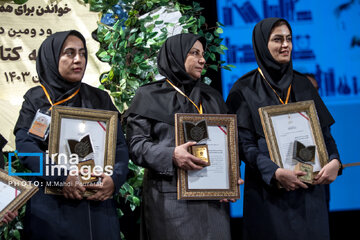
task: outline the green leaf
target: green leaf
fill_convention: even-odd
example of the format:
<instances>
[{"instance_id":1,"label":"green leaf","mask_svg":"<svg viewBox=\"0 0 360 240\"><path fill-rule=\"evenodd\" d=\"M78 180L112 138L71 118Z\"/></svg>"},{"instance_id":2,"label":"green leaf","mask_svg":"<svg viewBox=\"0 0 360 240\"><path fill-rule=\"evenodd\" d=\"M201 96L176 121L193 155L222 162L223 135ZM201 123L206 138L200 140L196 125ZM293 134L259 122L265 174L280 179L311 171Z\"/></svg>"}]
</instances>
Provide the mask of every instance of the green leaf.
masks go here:
<instances>
[{"instance_id":1,"label":"green leaf","mask_svg":"<svg viewBox=\"0 0 360 240\"><path fill-rule=\"evenodd\" d=\"M216 47L216 52L223 55L224 54L226 53L220 48L222 47Z\"/></svg>"},{"instance_id":2,"label":"green leaf","mask_svg":"<svg viewBox=\"0 0 360 240\"><path fill-rule=\"evenodd\" d=\"M126 87L126 80L125 79L121 79L120 82L119 86L120 84L120 89L124 90Z\"/></svg>"},{"instance_id":3,"label":"green leaf","mask_svg":"<svg viewBox=\"0 0 360 240\"><path fill-rule=\"evenodd\" d=\"M151 32L148 37L149 38L153 38L159 33L157 32Z\"/></svg>"},{"instance_id":4,"label":"green leaf","mask_svg":"<svg viewBox=\"0 0 360 240\"><path fill-rule=\"evenodd\" d=\"M223 29L219 27L216 29L216 31L217 33L222 34L223 33Z\"/></svg>"},{"instance_id":5,"label":"green leaf","mask_svg":"<svg viewBox=\"0 0 360 240\"><path fill-rule=\"evenodd\" d=\"M133 198L133 202L135 204L133 205L140 206L140 199L138 197L134 196Z\"/></svg>"},{"instance_id":6,"label":"green leaf","mask_svg":"<svg viewBox=\"0 0 360 240\"><path fill-rule=\"evenodd\" d=\"M227 66L231 68L236 68L236 66L228 64Z\"/></svg>"},{"instance_id":7,"label":"green leaf","mask_svg":"<svg viewBox=\"0 0 360 240\"><path fill-rule=\"evenodd\" d=\"M147 32L147 31L146 27L142 24L140 28L140 31L143 32Z\"/></svg>"},{"instance_id":8,"label":"green leaf","mask_svg":"<svg viewBox=\"0 0 360 240\"><path fill-rule=\"evenodd\" d=\"M123 113L124 111L124 106L125 105L122 104L118 105L118 109L120 113Z\"/></svg>"},{"instance_id":9,"label":"green leaf","mask_svg":"<svg viewBox=\"0 0 360 240\"><path fill-rule=\"evenodd\" d=\"M208 31L205 35L205 40L206 38L207 42L211 42L214 38L214 36L210 33Z\"/></svg>"},{"instance_id":10,"label":"green leaf","mask_svg":"<svg viewBox=\"0 0 360 240\"><path fill-rule=\"evenodd\" d=\"M179 22L182 24L183 22L184 24L187 18L187 16L183 16L179 18Z\"/></svg>"},{"instance_id":11,"label":"green leaf","mask_svg":"<svg viewBox=\"0 0 360 240\"><path fill-rule=\"evenodd\" d=\"M207 50L204 55L205 60L207 60L210 56L210 54Z\"/></svg>"},{"instance_id":12,"label":"green leaf","mask_svg":"<svg viewBox=\"0 0 360 240\"><path fill-rule=\"evenodd\" d=\"M111 56L109 55L105 55L105 56L100 58L101 61L105 62L109 62L111 60Z\"/></svg>"},{"instance_id":13,"label":"green leaf","mask_svg":"<svg viewBox=\"0 0 360 240\"><path fill-rule=\"evenodd\" d=\"M183 10L188 11L186 10L191 10L193 8L190 6L185 6L184 5Z\"/></svg>"},{"instance_id":14,"label":"green leaf","mask_svg":"<svg viewBox=\"0 0 360 240\"><path fill-rule=\"evenodd\" d=\"M158 14L154 16L153 15L152 19L155 20L159 18L161 16Z\"/></svg>"},{"instance_id":15,"label":"green leaf","mask_svg":"<svg viewBox=\"0 0 360 240\"><path fill-rule=\"evenodd\" d=\"M175 10L180 11L180 6L178 2L176 2L175 5L174 9L175 7Z\"/></svg>"},{"instance_id":16,"label":"green leaf","mask_svg":"<svg viewBox=\"0 0 360 240\"><path fill-rule=\"evenodd\" d=\"M131 43L135 41L136 35L135 33L131 35L128 40L128 43Z\"/></svg>"},{"instance_id":17,"label":"green leaf","mask_svg":"<svg viewBox=\"0 0 360 240\"><path fill-rule=\"evenodd\" d=\"M121 188L120 187L119 192L121 195L121 196L125 196L127 191L125 189Z\"/></svg>"},{"instance_id":18,"label":"green leaf","mask_svg":"<svg viewBox=\"0 0 360 240\"><path fill-rule=\"evenodd\" d=\"M120 208L117 208L116 211L117 211L117 215L119 218L123 216L124 214Z\"/></svg>"},{"instance_id":19,"label":"green leaf","mask_svg":"<svg viewBox=\"0 0 360 240\"><path fill-rule=\"evenodd\" d=\"M134 171L139 167L136 165L130 160L128 164L128 168L133 171Z\"/></svg>"},{"instance_id":20,"label":"green leaf","mask_svg":"<svg viewBox=\"0 0 360 240\"><path fill-rule=\"evenodd\" d=\"M228 48L224 45L221 44L220 47L222 50L228 50Z\"/></svg>"},{"instance_id":21,"label":"green leaf","mask_svg":"<svg viewBox=\"0 0 360 240\"><path fill-rule=\"evenodd\" d=\"M113 29L117 29L120 24L120 22L118 19L114 25L113 24Z\"/></svg>"},{"instance_id":22,"label":"green leaf","mask_svg":"<svg viewBox=\"0 0 360 240\"><path fill-rule=\"evenodd\" d=\"M114 78L114 74L113 70L110 70L109 74L108 75L109 80L112 80Z\"/></svg>"},{"instance_id":23,"label":"green leaf","mask_svg":"<svg viewBox=\"0 0 360 240\"><path fill-rule=\"evenodd\" d=\"M134 194L134 190L132 186L126 182L125 182L122 187L123 188L132 195Z\"/></svg>"},{"instance_id":24,"label":"green leaf","mask_svg":"<svg viewBox=\"0 0 360 240\"><path fill-rule=\"evenodd\" d=\"M218 67L215 65L209 65L209 68L214 70L217 71L218 71Z\"/></svg>"},{"instance_id":25,"label":"green leaf","mask_svg":"<svg viewBox=\"0 0 360 240\"><path fill-rule=\"evenodd\" d=\"M210 51L213 52L217 52L217 47L213 45L212 44L209 48Z\"/></svg>"},{"instance_id":26,"label":"green leaf","mask_svg":"<svg viewBox=\"0 0 360 240\"><path fill-rule=\"evenodd\" d=\"M106 33L104 39L104 41L106 41L110 39L111 37L111 32L110 31Z\"/></svg>"},{"instance_id":27,"label":"green leaf","mask_svg":"<svg viewBox=\"0 0 360 240\"><path fill-rule=\"evenodd\" d=\"M143 39L144 38L137 38L135 41L135 45L138 45L142 43Z\"/></svg>"},{"instance_id":28,"label":"green leaf","mask_svg":"<svg viewBox=\"0 0 360 240\"><path fill-rule=\"evenodd\" d=\"M193 2L193 7L195 8L200 7L200 4L197 2Z\"/></svg>"},{"instance_id":29,"label":"green leaf","mask_svg":"<svg viewBox=\"0 0 360 240\"><path fill-rule=\"evenodd\" d=\"M139 87L139 83L136 81L132 81L128 80L127 83L129 86L135 89L137 89Z\"/></svg>"},{"instance_id":30,"label":"green leaf","mask_svg":"<svg viewBox=\"0 0 360 240\"><path fill-rule=\"evenodd\" d=\"M134 204L130 204L130 208L133 212L136 208L136 206Z\"/></svg>"},{"instance_id":31,"label":"green leaf","mask_svg":"<svg viewBox=\"0 0 360 240\"><path fill-rule=\"evenodd\" d=\"M186 24L192 24L196 23L197 19L196 21L196 17L195 19L192 15L186 22L188 23Z\"/></svg>"},{"instance_id":32,"label":"green leaf","mask_svg":"<svg viewBox=\"0 0 360 240\"><path fill-rule=\"evenodd\" d=\"M205 23L205 17L201 16L199 18L201 26L202 25Z\"/></svg>"},{"instance_id":33,"label":"green leaf","mask_svg":"<svg viewBox=\"0 0 360 240\"><path fill-rule=\"evenodd\" d=\"M221 38L215 38L214 41L215 44L220 44L221 43L223 39Z\"/></svg>"},{"instance_id":34,"label":"green leaf","mask_svg":"<svg viewBox=\"0 0 360 240\"><path fill-rule=\"evenodd\" d=\"M4 231L4 234L5 239L8 239L9 231L8 225L6 226L5 227L3 233Z\"/></svg>"},{"instance_id":35,"label":"green leaf","mask_svg":"<svg viewBox=\"0 0 360 240\"><path fill-rule=\"evenodd\" d=\"M29 0L13 0L15 4L23 4L27 2Z\"/></svg>"},{"instance_id":36,"label":"green leaf","mask_svg":"<svg viewBox=\"0 0 360 240\"><path fill-rule=\"evenodd\" d=\"M153 2L149 1L146 1L146 5L150 8L153 6Z\"/></svg>"},{"instance_id":37,"label":"green leaf","mask_svg":"<svg viewBox=\"0 0 360 240\"><path fill-rule=\"evenodd\" d=\"M227 66L222 66L223 69L231 71L231 68Z\"/></svg>"},{"instance_id":38,"label":"green leaf","mask_svg":"<svg viewBox=\"0 0 360 240\"><path fill-rule=\"evenodd\" d=\"M20 234L19 230L14 230L13 232L13 236L18 240L20 240Z\"/></svg>"}]
</instances>

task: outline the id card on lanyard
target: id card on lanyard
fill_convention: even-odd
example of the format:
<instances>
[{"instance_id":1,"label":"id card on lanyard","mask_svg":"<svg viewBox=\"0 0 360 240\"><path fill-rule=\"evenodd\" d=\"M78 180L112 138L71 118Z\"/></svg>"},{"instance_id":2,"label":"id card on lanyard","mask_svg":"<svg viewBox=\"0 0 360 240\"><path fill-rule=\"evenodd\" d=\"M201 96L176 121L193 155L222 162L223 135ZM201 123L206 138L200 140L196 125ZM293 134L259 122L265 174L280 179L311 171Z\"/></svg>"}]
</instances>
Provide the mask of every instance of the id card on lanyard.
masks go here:
<instances>
[{"instance_id":1,"label":"id card on lanyard","mask_svg":"<svg viewBox=\"0 0 360 240\"><path fill-rule=\"evenodd\" d=\"M41 112L40 109L38 109L33 120L29 130L28 133L30 135L44 141L47 138L49 131L51 120L51 116L47 113Z\"/></svg>"},{"instance_id":2,"label":"id card on lanyard","mask_svg":"<svg viewBox=\"0 0 360 240\"><path fill-rule=\"evenodd\" d=\"M74 97L78 92L79 92L80 88L76 90L73 94L66 98L55 103L53 103L46 89L43 85L40 85L42 88L51 106L48 110L48 111L44 112L39 109L38 109L28 132L28 134L43 141L46 140L47 137L49 133L49 131L51 120L50 112L53 106L58 105L67 101Z\"/></svg>"}]
</instances>

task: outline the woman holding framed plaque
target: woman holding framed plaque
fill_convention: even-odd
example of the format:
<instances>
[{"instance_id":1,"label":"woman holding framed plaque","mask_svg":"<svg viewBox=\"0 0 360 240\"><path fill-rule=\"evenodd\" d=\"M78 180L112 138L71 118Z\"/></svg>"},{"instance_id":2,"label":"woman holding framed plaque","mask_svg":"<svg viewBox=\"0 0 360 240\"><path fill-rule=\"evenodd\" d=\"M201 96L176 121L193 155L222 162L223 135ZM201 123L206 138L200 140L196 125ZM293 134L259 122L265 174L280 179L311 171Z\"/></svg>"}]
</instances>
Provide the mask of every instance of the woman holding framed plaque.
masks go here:
<instances>
[{"instance_id":1,"label":"woman holding framed plaque","mask_svg":"<svg viewBox=\"0 0 360 240\"><path fill-rule=\"evenodd\" d=\"M225 114L227 108L220 94L215 90L201 81L201 73L205 65L204 52L206 45L206 40L199 36L189 33L179 34L168 38L161 48L158 57L158 65L159 73L164 76L164 79L145 85L139 88L131 105L125 116L127 120L127 137L131 159L137 164L146 168L144 177L143 190L141 239L231 239L228 211L228 205L219 201L199 200L177 200L177 169L194 170L202 169L207 163L189 153L187 149L196 143L190 142L175 147L175 113L210 113Z\"/></svg>"},{"instance_id":2,"label":"woman holding framed plaque","mask_svg":"<svg viewBox=\"0 0 360 240\"><path fill-rule=\"evenodd\" d=\"M128 153L126 144L119 120L117 132L110 134L117 134L117 140L114 147L115 155L115 163L112 169L114 174L100 174L101 183L90 186L83 186L78 177L65 173L68 169L62 170L51 168L56 164L51 161L54 156L47 157L46 153L49 148L49 142L47 136L49 121L49 112L56 105L81 108L85 110L93 109L117 111L108 94L104 91L81 82L85 71L88 57L85 39L82 34L74 30L62 32L58 32L48 37L39 48L36 66L41 85L30 89L24 96L24 102L15 129L17 151L26 155L30 153L37 153L43 157L43 162L39 161L39 156L24 156L19 158L21 162L34 173L39 174L30 179L39 186L39 190L28 202L26 209L24 226L25 236L29 239L120 239L120 231L115 200L112 196L118 192L120 187L125 180L128 170ZM97 146L89 147L96 139L92 139L93 142L75 145L77 155L90 149L96 153ZM45 187L58 186L62 187L61 196L45 194ZM83 132L91 134L94 129L89 129L85 120L78 127L79 133ZM88 198L83 197L84 191L89 188L97 192ZM102 122L98 122L97 128L105 130L109 127ZM69 128L75 131L75 127L73 123ZM76 119L72 122L80 121ZM56 171L46 171L52 169Z\"/></svg>"},{"instance_id":3,"label":"woman holding framed plaque","mask_svg":"<svg viewBox=\"0 0 360 240\"><path fill-rule=\"evenodd\" d=\"M337 147L330 133L330 126L335 122L315 89L305 76L293 70L291 57L292 53L292 29L286 20L278 18L269 18L261 21L256 25L253 31L253 48L259 68L246 74L237 81L232 88L227 100L227 104L231 112L236 113L238 117L239 147L243 154L243 160L246 164L244 202L244 232L246 239L329 239L328 214L326 204L324 185L335 180L341 169ZM281 168L271 160L265 135L269 135L263 129L258 109L268 106L306 101L311 99L315 105L325 143L328 154L325 164L315 177L313 183L308 185L298 179L307 173L292 169ZM275 145L281 147L279 141ZM313 153L309 147L308 153ZM298 117L303 113L296 113Z\"/></svg>"}]
</instances>

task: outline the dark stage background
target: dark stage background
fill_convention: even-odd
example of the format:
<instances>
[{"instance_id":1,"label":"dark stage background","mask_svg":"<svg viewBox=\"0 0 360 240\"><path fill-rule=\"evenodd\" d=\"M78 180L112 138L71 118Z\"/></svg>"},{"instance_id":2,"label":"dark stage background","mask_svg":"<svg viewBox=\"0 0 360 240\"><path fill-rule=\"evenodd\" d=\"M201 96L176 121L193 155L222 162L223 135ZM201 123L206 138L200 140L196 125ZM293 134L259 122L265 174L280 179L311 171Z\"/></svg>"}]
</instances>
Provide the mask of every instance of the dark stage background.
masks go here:
<instances>
[{"instance_id":1,"label":"dark stage background","mask_svg":"<svg viewBox=\"0 0 360 240\"><path fill-rule=\"evenodd\" d=\"M205 8L203 12L209 26L215 26L216 20L224 24L223 42L229 49L221 59L237 67L233 70L217 72L212 70L208 71L207 76L213 80L211 85L222 93L225 100L233 83L245 73L257 67L251 44L252 30L256 23L266 17L282 17L289 21L293 29L293 61L294 69L304 73L313 73L320 84L320 94L336 121L332 128L332 133L337 142L343 164L360 161L354 150L358 145L357 137L360 133L358 125L360 121L360 32L360 0L335 0L331 1L323 0L258 0L254 1L238 0L199 0L200 5ZM330 223L331 239L360 239L360 234L358 229L360 216L360 189L358 185L358 176L360 176L360 166L344 168L343 174L331 185L330 210ZM242 239L242 199L236 203L231 205L231 220L233 239ZM241 170L244 177L244 163L242 163ZM193 1L183 1L179 2L189 3Z\"/></svg>"}]
</instances>

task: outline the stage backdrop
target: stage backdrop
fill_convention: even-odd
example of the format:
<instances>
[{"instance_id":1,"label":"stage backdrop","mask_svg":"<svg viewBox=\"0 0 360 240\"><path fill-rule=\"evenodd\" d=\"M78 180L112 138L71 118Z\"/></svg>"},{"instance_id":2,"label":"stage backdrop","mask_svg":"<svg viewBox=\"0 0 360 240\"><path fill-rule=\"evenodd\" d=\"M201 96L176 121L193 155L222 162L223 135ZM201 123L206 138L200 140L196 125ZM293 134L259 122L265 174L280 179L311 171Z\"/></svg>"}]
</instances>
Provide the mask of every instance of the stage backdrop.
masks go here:
<instances>
[{"instance_id":1,"label":"stage backdrop","mask_svg":"<svg viewBox=\"0 0 360 240\"><path fill-rule=\"evenodd\" d=\"M358 153L359 145L358 141L360 134L360 44L360 0L316 0L258 0L254 1L240 0L217 0L219 21L225 25L223 36L228 50L223 60L236 66L234 71L222 71L222 86L225 100L234 82L245 73L257 67L252 47L252 31L256 23L267 17L281 17L286 19L290 22L293 32L293 61L294 69L304 73L313 73L318 81L320 88L319 92L336 121L331 130L337 143L343 163L359 162L360 158ZM358 184L360 173L360 167L352 167L344 169L343 174L331 186L330 210L343 210L360 209L360 193ZM232 217L238 217L242 216L242 200L232 205ZM242 174L244 167L242 162Z\"/></svg>"},{"instance_id":2,"label":"stage backdrop","mask_svg":"<svg viewBox=\"0 0 360 240\"><path fill-rule=\"evenodd\" d=\"M22 5L4 3L0 8L0 86L0 133L9 141L3 150L10 151L15 149L14 137L12 132L17 119L24 95L28 89L39 84L36 72L35 61L38 48L44 39L51 34L60 31L74 29L80 31L86 39L89 55L87 69L83 81L96 87L99 86L99 74L109 68L107 64L101 62L96 58L95 53L99 49L99 45L91 36L91 32L97 28L98 13L90 12L89 5L82 5L77 0L59 2L40 0L30 0Z\"/></svg>"}]
</instances>

